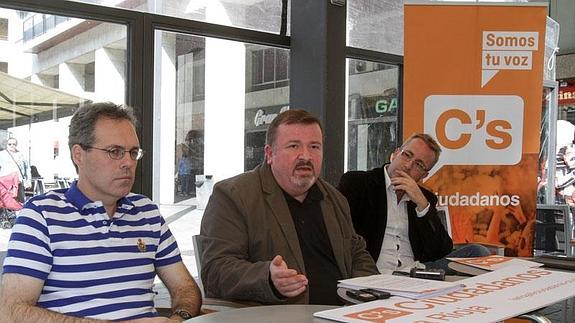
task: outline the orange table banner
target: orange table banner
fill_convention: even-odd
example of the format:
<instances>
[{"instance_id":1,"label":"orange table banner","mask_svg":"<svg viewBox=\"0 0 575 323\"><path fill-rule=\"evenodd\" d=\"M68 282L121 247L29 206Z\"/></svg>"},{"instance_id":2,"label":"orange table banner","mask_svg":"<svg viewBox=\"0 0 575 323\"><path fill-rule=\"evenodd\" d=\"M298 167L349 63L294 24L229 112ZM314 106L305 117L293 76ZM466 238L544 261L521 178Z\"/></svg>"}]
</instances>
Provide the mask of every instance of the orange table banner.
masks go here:
<instances>
[{"instance_id":1,"label":"orange table banner","mask_svg":"<svg viewBox=\"0 0 575 323\"><path fill-rule=\"evenodd\" d=\"M423 184L438 194L440 204L448 206L454 243L487 242L505 245L505 254L509 256L528 256L532 255L536 207L537 173L538 163L545 38L547 6L540 3L469 3L405 2L405 50L403 135L405 139L414 132L425 132L436 138L443 151L439 161Z\"/></svg>"},{"instance_id":2,"label":"orange table banner","mask_svg":"<svg viewBox=\"0 0 575 323\"><path fill-rule=\"evenodd\" d=\"M420 299L409 299L393 295L390 299L372 301L350 306L345 306L314 313L313 316L341 322L358 323L400 323L404 322L441 323L498 322L522 314L528 313L541 308L575 296L575 273L549 270L541 268L531 268L521 266L510 266L470 278L457 281L466 286L462 289L439 296Z\"/></svg>"}]
</instances>

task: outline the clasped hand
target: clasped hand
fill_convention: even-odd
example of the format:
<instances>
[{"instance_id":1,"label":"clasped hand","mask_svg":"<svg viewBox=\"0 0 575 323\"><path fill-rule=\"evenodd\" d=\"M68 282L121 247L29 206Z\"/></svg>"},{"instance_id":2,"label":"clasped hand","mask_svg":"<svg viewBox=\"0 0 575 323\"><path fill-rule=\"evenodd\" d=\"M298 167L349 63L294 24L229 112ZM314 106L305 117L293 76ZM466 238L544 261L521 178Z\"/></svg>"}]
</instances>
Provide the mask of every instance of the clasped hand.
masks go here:
<instances>
[{"instance_id":1,"label":"clasped hand","mask_svg":"<svg viewBox=\"0 0 575 323\"><path fill-rule=\"evenodd\" d=\"M422 192L416 181L407 173L403 171L398 170L396 173L398 176L391 178L391 183L396 191L405 192L409 197L417 206L417 210L421 211L427 207L428 202L425 196ZM398 194L398 199L400 199L402 195Z\"/></svg>"}]
</instances>

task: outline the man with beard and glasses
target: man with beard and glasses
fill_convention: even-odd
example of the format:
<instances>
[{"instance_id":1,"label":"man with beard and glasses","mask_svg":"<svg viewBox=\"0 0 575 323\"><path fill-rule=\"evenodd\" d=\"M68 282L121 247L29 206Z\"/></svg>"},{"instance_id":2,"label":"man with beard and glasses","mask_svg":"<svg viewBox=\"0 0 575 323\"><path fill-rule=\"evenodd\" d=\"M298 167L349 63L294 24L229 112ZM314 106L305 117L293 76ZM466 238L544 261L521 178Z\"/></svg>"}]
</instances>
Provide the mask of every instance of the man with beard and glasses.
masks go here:
<instances>
[{"instance_id":1,"label":"man with beard and glasses","mask_svg":"<svg viewBox=\"0 0 575 323\"><path fill-rule=\"evenodd\" d=\"M332 186L319 177L322 164L323 146L322 130L319 120L304 110L289 110L279 114L270 125L266 135L265 161L251 171L220 182L216 184L203 216L199 240L202 251L202 279L207 297L260 302L266 304L292 303L327 304L342 304L336 293L337 280L378 273L374 262L365 249L365 242L353 229L348 205L344 197Z\"/></svg>"}]
</instances>

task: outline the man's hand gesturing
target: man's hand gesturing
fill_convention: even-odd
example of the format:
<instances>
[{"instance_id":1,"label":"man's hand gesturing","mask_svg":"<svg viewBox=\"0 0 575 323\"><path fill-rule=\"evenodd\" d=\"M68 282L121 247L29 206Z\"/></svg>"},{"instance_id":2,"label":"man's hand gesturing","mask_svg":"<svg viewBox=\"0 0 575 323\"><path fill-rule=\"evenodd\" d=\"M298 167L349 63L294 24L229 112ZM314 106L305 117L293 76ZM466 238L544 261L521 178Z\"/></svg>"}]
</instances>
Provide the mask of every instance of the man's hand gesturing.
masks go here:
<instances>
[{"instance_id":1,"label":"man's hand gesturing","mask_svg":"<svg viewBox=\"0 0 575 323\"><path fill-rule=\"evenodd\" d=\"M298 274L296 270L288 268L286 263L280 255L276 255L270 264L270 276L276 290L282 295L288 297L295 297L302 293L306 290L308 281L305 275Z\"/></svg>"}]
</instances>

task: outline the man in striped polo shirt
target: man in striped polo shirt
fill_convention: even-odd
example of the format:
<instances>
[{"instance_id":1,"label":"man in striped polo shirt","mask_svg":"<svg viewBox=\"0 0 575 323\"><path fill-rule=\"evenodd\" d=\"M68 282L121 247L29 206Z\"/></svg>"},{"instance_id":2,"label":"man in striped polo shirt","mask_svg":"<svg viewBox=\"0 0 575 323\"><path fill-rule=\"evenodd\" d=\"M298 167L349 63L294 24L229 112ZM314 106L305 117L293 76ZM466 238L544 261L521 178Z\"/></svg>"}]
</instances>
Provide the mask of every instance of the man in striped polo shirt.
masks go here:
<instances>
[{"instance_id":1,"label":"man in striped polo shirt","mask_svg":"<svg viewBox=\"0 0 575 323\"><path fill-rule=\"evenodd\" d=\"M76 111L69 127L69 146L72 160L78 173L78 180L68 189L59 189L30 199L20 213L12 232L4 265L0 298L0 312L3 319L20 322L88 322L102 320L124 320L154 322L181 321L198 314L201 306L201 293L184 265L176 242L155 204L143 195L130 193L134 180L137 163L143 154L135 131L136 120L131 108L108 103L97 103L83 106ZM154 308L152 287L156 273L168 289L172 299L173 314L170 319L159 317Z\"/></svg>"}]
</instances>

